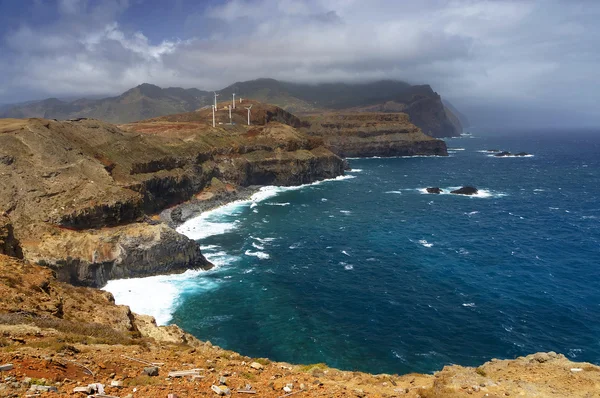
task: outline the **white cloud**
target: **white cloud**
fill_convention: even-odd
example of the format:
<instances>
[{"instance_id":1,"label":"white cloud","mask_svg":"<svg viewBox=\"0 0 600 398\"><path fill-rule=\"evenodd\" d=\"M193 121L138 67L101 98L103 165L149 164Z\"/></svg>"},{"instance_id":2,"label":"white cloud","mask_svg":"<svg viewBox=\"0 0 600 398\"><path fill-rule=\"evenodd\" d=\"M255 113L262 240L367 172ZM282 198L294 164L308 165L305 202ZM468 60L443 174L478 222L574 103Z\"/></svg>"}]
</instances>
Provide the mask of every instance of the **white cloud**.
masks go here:
<instances>
[{"instance_id":1,"label":"white cloud","mask_svg":"<svg viewBox=\"0 0 600 398\"><path fill-rule=\"evenodd\" d=\"M574 3L563 1L515 0L427 0L413 3L381 0L360 1L356 0L229 0L201 11L191 10L187 21L179 21L191 32L189 36L153 43L147 37L149 33L122 27L117 22L128 5L126 1L88 2L84 0L63 0L59 2L60 20L42 27L23 25L3 38L11 64L0 66L0 71L12 81L4 86L7 93L23 91L51 95L79 95L121 92L142 82L214 89L242 80L265 77L306 82L353 81L394 78L416 83L429 83L438 91L462 103L500 102L556 104L556 95L560 96L562 107L586 108L600 90L597 17L600 13L600 4L593 2Z\"/></svg>"}]
</instances>

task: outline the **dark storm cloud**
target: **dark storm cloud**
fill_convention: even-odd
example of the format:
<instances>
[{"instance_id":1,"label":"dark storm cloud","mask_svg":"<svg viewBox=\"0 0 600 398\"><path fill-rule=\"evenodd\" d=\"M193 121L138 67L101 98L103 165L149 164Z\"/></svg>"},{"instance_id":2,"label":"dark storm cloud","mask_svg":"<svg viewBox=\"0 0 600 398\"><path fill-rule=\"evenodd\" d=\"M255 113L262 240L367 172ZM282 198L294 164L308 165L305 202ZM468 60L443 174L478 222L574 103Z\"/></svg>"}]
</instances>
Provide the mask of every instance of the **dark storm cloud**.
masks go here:
<instances>
[{"instance_id":1,"label":"dark storm cloud","mask_svg":"<svg viewBox=\"0 0 600 398\"><path fill-rule=\"evenodd\" d=\"M4 81L0 89L0 103L27 96L66 96L117 93L143 82L150 82L163 86L178 86L214 89L242 80L265 77L304 82L353 81L394 78L416 83L428 83L445 96L466 107L485 104L495 107L518 108L524 106L554 107L594 115L600 87L597 19L600 15L600 6L596 2L538 1L518 1L432 0L415 2L384 0L359 1L355 0L231 0L200 7L181 2L178 7L188 6L189 11L177 21L165 19L164 26L180 25L183 37L152 40L163 27L158 25L140 31L135 22L126 18L134 3L139 10L153 6L147 2L63 0L56 3L56 18L44 24L33 24L26 19L2 36L3 60L0 69Z\"/></svg>"}]
</instances>

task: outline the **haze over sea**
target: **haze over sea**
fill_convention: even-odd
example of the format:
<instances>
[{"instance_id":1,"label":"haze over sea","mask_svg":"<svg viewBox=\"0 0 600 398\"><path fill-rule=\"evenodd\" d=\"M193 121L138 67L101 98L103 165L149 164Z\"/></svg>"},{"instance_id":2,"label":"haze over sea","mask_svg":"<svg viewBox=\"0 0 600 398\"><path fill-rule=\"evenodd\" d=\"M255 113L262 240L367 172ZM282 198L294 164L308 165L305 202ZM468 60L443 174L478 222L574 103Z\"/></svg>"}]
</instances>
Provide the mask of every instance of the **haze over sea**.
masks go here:
<instances>
[{"instance_id":1,"label":"haze over sea","mask_svg":"<svg viewBox=\"0 0 600 398\"><path fill-rule=\"evenodd\" d=\"M186 223L179 230L200 241L206 256L218 266L216 270L110 282L106 289L114 293L118 303L131 305L133 311L155 315L160 323L175 323L201 339L246 355L296 363L324 362L333 367L380 373L432 372L447 364L477 365L493 357L509 358L540 351L558 351L575 360L600 363L600 132L587 131L536 131L492 134L484 132L448 141L450 158L349 159L352 170L345 178L292 188L265 187L249 201L231 204ZM476 197L425 194L423 188L435 186L448 189L470 184L481 190ZM524 158L493 158L483 151L490 148L535 154Z\"/></svg>"}]
</instances>

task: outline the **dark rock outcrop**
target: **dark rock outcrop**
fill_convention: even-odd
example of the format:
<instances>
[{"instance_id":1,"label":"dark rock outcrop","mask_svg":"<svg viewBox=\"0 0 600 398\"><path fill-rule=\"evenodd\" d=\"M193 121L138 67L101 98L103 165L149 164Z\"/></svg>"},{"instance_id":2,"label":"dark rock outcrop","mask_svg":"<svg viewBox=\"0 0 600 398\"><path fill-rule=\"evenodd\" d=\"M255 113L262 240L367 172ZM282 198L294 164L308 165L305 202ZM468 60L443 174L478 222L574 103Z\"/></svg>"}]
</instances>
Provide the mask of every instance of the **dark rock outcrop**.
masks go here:
<instances>
[{"instance_id":1,"label":"dark rock outcrop","mask_svg":"<svg viewBox=\"0 0 600 398\"><path fill-rule=\"evenodd\" d=\"M464 186L466 187L462 187L456 190L451 191L452 194L467 195L474 195L478 193L478 190L474 187L468 186Z\"/></svg>"},{"instance_id":2,"label":"dark rock outcrop","mask_svg":"<svg viewBox=\"0 0 600 398\"><path fill-rule=\"evenodd\" d=\"M426 188L427 193L434 194L439 194L443 192L443 190L441 188L437 187L428 187L430 188Z\"/></svg>"},{"instance_id":3,"label":"dark rock outcrop","mask_svg":"<svg viewBox=\"0 0 600 398\"><path fill-rule=\"evenodd\" d=\"M3 215L0 215L0 254L2 254L14 257L21 258L23 257L22 250L18 241L14 235L14 229L12 224L9 218Z\"/></svg>"}]
</instances>

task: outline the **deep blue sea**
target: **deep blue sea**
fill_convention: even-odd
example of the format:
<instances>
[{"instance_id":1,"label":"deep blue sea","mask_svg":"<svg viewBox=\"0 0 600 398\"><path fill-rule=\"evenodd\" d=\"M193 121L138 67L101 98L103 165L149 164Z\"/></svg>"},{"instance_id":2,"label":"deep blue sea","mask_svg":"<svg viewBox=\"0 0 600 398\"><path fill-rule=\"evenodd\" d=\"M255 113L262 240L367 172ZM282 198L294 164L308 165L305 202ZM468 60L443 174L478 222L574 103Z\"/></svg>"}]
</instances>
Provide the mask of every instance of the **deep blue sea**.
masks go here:
<instances>
[{"instance_id":1,"label":"deep blue sea","mask_svg":"<svg viewBox=\"0 0 600 398\"><path fill-rule=\"evenodd\" d=\"M207 257L219 266L212 271L111 282L107 289L115 293L118 302L130 304L135 311L154 314L161 323L173 322L200 338L246 355L296 363L325 363L333 367L379 373L433 372L448 364L476 365L493 358L510 358L540 351L558 351L573 359L600 363L600 132L527 132L513 133L477 133L473 136L447 140L450 157L349 159L352 169L345 178L294 188L264 188L250 201L232 204L187 222L179 229L200 242ZM425 194L423 188L435 186L447 189L471 184L481 190L476 197ZM481 151L493 149L533 153L534 157L496 159Z\"/></svg>"}]
</instances>

